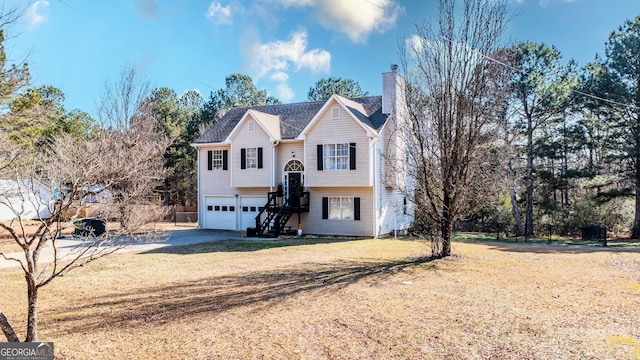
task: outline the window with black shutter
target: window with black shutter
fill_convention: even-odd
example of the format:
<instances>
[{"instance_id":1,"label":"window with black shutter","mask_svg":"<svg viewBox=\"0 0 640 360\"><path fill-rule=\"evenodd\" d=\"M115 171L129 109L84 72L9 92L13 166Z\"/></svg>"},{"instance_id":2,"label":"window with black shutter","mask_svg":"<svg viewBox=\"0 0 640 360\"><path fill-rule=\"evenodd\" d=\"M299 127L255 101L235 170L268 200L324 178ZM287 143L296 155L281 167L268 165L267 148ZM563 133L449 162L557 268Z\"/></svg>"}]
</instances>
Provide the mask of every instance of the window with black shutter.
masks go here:
<instances>
[{"instance_id":1,"label":"window with black shutter","mask_svg":"<svg viewBox=\"0 0 640 360\"><path fill-rule=\"evenodd\" d=\"M322 144L318 144L317 147L317 169L318 171L322 171L323 169L323 155L324 157L323 150L323 146Z\"/></svg>"},{"instance_id":2,"label":"window with black shutter","mask_svg":"<svg viewBox=\"0 0 640 360\"><path fill-rule=\"evenodd\" d=\"M255 169L255 168L259 169L263 168L263 147L259 147L255 148L241 148L241 169Z\"/></svg>"},{"instance_id":3,"label":"window with black shutter","mask_svg":"<svg viewBox=\"0 0 640 360\"><path fill-rule=\"evenodd\" d=\"M355 197L354 200L353 205L354 203L354 220L356 220L356 221L361 219L360 216L360 199L359 197Z\"/></svg>"},{"instance_id":4,"label":"window with black shutter","mask_svg":"<svg viewBox=\"0 0 640 360\"><path fill-rule=\"evenodd\" d=\"M349 148L349 156L350 170L356 170L356 143L350 143Z\"/></svg>"},{"instance_id":5,"label":"window with black shutter","mask_svg":"<svg viewBox=\"0 0 640 360\"><path fill-rule=\"evenodd\" d=\"M328 219L329 207L329 201L328 197L323 197L322 200L322 219Z\"/></svg>"},{"instance_id":6,"label":"window with black shutter","mask_svg":"<svg viewBox=\"0 0 640 360\"><path fill-rule=\"evenodd\" d=\"M356 143L338 143L336 144L317 144L317 167L319 171L338 170L356 170Z\"/></svg>"}]
</instances>

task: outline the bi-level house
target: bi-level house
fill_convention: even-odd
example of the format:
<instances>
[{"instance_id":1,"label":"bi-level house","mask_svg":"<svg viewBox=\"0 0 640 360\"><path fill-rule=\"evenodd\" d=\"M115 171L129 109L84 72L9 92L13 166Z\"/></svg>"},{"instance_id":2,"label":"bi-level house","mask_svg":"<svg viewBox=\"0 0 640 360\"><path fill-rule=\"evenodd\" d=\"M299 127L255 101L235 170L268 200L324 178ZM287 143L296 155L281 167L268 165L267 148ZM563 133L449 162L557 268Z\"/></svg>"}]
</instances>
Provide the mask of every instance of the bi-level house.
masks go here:
<instances>
[{"instance_id":1,"label":"bi-level house","mask_svg":"<svg viewBox=\"0 0 640 360\"><path fill-rule=\"evenodd\" d=\"M366 236L379 236L408 228L413 220L413 207L406 197L409 180L404 166L406 141L401 134L405 128L404 79L393 66L391 72L382 74L383 95L350 99L335 95L325 101L251 107L231 109L192 144L198 149L198 219L200 228L241 230L252 236L278 235L288 230L296 231L300 226L304 233L331 235Z\"/></svg>"}]
</instances>

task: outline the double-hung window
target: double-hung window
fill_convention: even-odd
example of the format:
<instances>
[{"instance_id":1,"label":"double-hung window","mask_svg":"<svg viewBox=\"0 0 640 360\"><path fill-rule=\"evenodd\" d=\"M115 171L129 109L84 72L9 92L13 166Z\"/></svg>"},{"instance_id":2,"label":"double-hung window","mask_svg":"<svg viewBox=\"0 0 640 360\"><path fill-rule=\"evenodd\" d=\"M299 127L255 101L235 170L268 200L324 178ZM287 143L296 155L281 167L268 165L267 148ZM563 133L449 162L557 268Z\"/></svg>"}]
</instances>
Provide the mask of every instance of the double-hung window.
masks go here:
<instances>
[{"instance_id":1,"label":"double-hung window","mask_svg":"<svg viewBox=\"0 0 640 360\"><path fill-rule=\"evenodd\" d=\"M257 148L246 148L246 168L249 169L253 169L257 168Z\"/></svg>"},{"instance_id":2,"label":"double-hung window","mask_svg":"<svg viewBox=\"0 0 640 360\"><path fill-rule=\"evenodd\" d=\"M334 196L332 197L322 197L322 219L337 220L360 220L360 197L352 197Z\"/></svg>"},{"instance_id":3,"label":"double-hung window","mask_svg":"<svg viewBox=\"0 0 640 360\"><path fill-rule=\"evenodd\" d=\"M223 167L223 151L221 150L213 150L213 160L212 158L213 164L213 169L222 169Z\"/></svg>"},{"instance_id":4,"label":"double-hung window","mask_svg":"<svg viewBox=\"0 0 640 360\"><path fill-rule=\"evenodd\" d=\"M207 170L213 170L215 169L220 170L228 170L228 150L208 150L207 153Z\"/></svg>"},{"instance_id":5,"label":"double-hung window","mask_svg":"<svg viewBox=\"0 0 640 360\"><path fill-rule=\"evenodd\" d=\"M353 219L354 210L352 197L329 197L329 219L349 220Z\"/></svg>"},{"instance_id":6,"label":"double-hung window","mask_svg":"<svg viewBox=\"0 0 640 360\"><path fill-rule=\"evenodd\" d=\"M324 170L349 170L349 143L344 143L342 144L325 144L323 147L323 156Z\"/></svg>"},{"instance_id":7,"label":"double-hung window","mask_svg":"<svg viewBox=\"0 0 640 360\"><path fill-rule=\"evenodd\" d=\"M256 147L258 148L252 147L254 148L241 148L240 161L241 159L241 169L263 169L263 152L261 147Z\"/></svg>"}]
</instances>

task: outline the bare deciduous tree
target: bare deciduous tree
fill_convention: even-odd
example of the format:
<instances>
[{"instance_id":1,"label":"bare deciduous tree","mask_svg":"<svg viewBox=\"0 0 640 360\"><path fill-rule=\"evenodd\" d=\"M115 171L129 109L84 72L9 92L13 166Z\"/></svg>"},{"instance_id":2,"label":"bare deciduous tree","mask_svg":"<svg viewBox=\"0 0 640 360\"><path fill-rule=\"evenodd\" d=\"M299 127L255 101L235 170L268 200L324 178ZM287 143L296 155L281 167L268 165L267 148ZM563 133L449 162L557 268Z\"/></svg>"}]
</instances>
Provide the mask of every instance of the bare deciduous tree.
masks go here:
<instances>
[{"instance_id":1,"label":"bare deciduous tree","mask_svg":"<svg viewBox=\"0 0 640 360\"><path fill-rule=\"evenodd\" d=\"M157 131L155 122L145 107L137 107L125 124L97 131L87 140L64 134L54 137L46 150L23 150L20 160L1 159L3 178L14 179L14 190L0 193L0 203L13 211L14 219L7 223L0 223L0 228L9 234L22 251L18 253L0 252L0 260L16 262L24 272L27 290L28 308L25 341L36 341L38 337L38 296L40 289L58 277L91 261L112 253L136 241L146 241L159 234L147 232L143 235L139 235L144 226L159 219L162 214L153 207L147 207L153 190L165 176L163 155L171 140ZM98 199L95 218L121 224L101 234L89 231L69 240L61 240L60 235L66 229L74 226L81 209ZM8 341L19 341L19 337L0 308L0 327ZM26 203L41 211L35 220L38 228L29 232L25 226L30 216L25 213ZM43 196L43 187L53 190L53 196Z\"/></svg>"},{"instance_id":2,"label":"bare deciduous tree","mask_svg":"<svg viewBox=\"0 0 640 360\"><path fill-rule=\"evenodd\" d=\"M417 35L407 42L403 52L408 84L407 105L411 140L409 148L410 162L416 181L413 197L416 211L416 222L419 226L436 228L438 235L433 254L440 257L451 255L451 233L454 222L463 212L483 203L482 197L491 193L495 187L494 176L498 167L495 161L496 135L498 131L498 119L503 109L508 69L490 57L499 54L501 37L507 21L506 2L495 0L463 0L459 9L455 0L440 0L437 25L417 26Z\"/></svg>"},{"instance_id":3,"label":"bare deciduous tree","mask_svg":"<svg viewBox=\"0 0 640 360\"><path fill-rule=\"evenodd\" d=\"M104 92L99 105L99 119L103 126L120 127L128 127L132 119L141 106L149 96L151 92L151 86L149 82L141 76L133 64L126 64L121 68L120 75L115 82L106 81Z\"/></svg>"}]
</instances>

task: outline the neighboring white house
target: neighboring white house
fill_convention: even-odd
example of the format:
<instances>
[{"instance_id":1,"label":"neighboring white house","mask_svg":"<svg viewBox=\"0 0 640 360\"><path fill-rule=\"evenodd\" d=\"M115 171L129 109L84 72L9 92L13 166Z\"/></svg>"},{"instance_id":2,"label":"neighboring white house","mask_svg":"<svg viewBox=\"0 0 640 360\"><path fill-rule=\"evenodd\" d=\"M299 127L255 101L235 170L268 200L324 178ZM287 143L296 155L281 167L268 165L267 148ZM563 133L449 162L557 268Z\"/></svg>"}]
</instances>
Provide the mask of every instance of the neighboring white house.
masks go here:
<instances>
[{"instance_id":1,"label":"neighboring white house","mask_svg":"<svg viewBox=\"0 0 640 360\"><path fill-rule=\"evenodd\" d=\"M409 228L413 221L412 201L407 201L407 184L411 184L405 165L406 140L402 134L406 126L404 98L405 80L392 66L392 71L382 74L383 95L349 99L336 95L325 101L231 109L192 144L198 151L198 219L201 228L256 231L260 235L267 234L278 235L282 230L297 229L299 223L305 233L335 235L364 236L378 236ZM279 202L274 195L280 183L285 197Z\"/></svg>"},{"instance_id":2,"label":"neighboring white house","mask_svg":"<svg viewBox=\"0 0 640 360\"><path fill-rule=\"evenodd\" d=\"M49 208L52 197L52 192L45 186L36 182L25 180L20 180L0 179L0 221L12 220L20 217L23 219L42 219L51 217L50 208Z\"/></svg>"}]
</instances>

